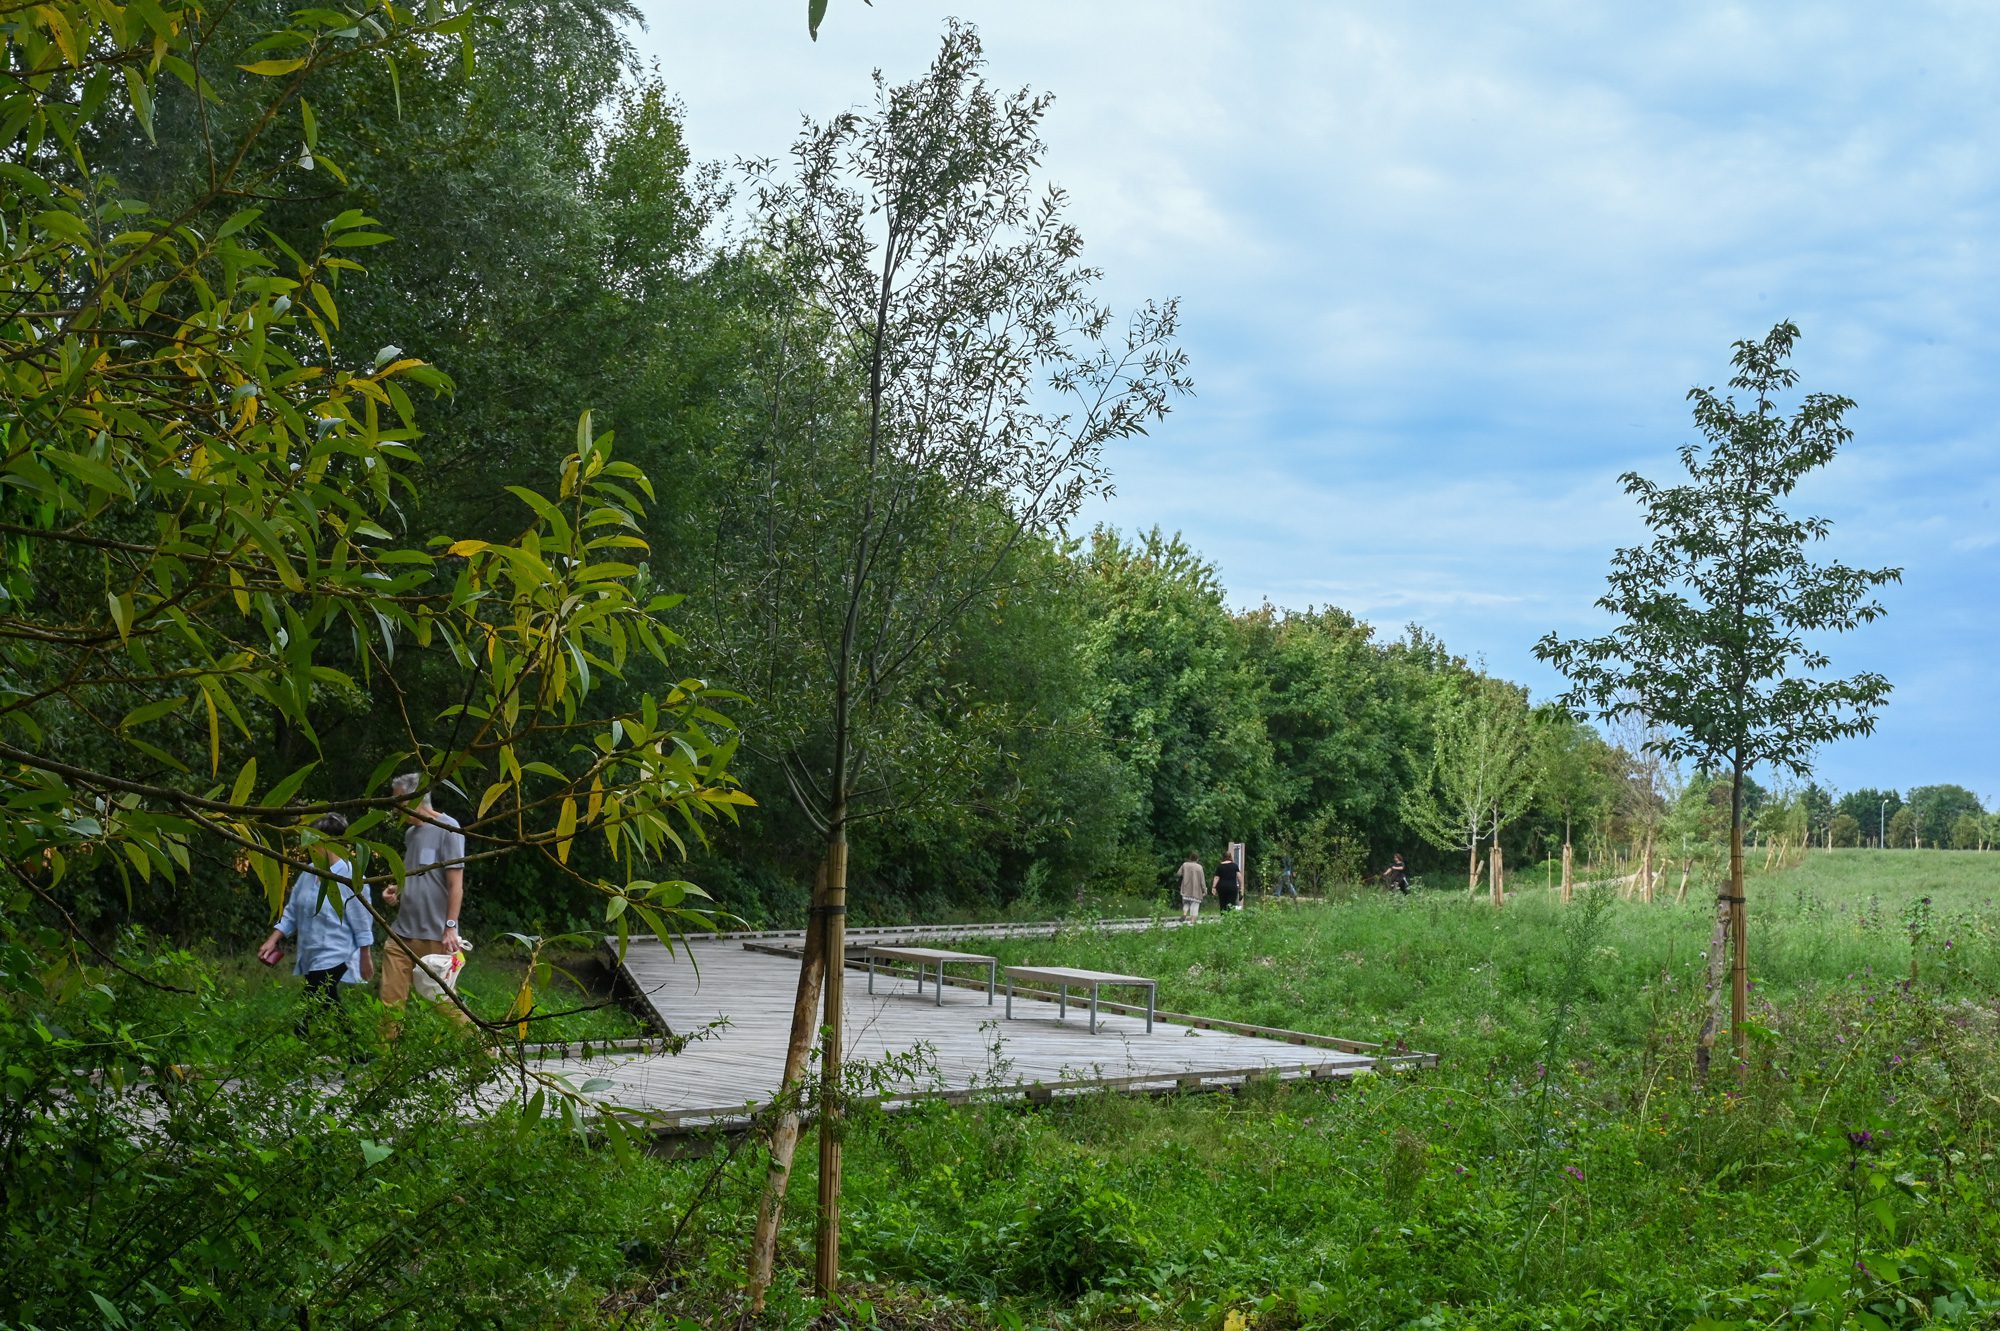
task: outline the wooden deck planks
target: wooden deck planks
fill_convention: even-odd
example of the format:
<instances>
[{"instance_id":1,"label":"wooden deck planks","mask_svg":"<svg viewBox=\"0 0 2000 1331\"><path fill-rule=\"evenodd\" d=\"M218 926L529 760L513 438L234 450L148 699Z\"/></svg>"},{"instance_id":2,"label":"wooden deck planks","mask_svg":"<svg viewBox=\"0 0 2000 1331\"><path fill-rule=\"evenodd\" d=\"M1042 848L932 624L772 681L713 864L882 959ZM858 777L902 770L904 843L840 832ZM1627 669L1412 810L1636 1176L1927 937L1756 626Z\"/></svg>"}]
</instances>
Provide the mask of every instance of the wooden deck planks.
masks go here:
<instances>
[{"instance_id":1,"label":"wooden deck planks","mask_svg":"<svg viewBox=\"0 0 2000 1331\"><path fill-rule=\"evenodd\" d=\"M1143 1017L1103 1009L1095 1035L1075 1001L1066 1021L1058 1021L1055 1002L1017 994L1012 1022L986 1003L984 982L951 984L940 1007L927 990L919 1000L913 977L880 972L872 997L857 969L844 988L848 1060L897 1070L882 1090L884 1099L971 1093L1030 1096L1037 1088L1083 1089L1093 1082L1132 1090L1188 1084L1190 1078L1226 1083L1262 1076L1345 1076L1378 1063L1376 1055L1161 1020L1147 1036ZM654 941L632 941L623 964L626 975L666 1028L682 1035L722 1021L676 1055L617 1052L590 1058L550 1059L540 1066L579 1085L591 1078L605 1083L589 1095L605 1109L650 1113L665 1124L727 1123L746 1117L746 1107L767 1103L778 1089L797 976L797 960L776 952L785 937L763 935L752 949L734 937L698 940L671 951ZM1435 1062L1429 1056L1415 1055L1380 1061Z\"/></svg>"}]
</instances>

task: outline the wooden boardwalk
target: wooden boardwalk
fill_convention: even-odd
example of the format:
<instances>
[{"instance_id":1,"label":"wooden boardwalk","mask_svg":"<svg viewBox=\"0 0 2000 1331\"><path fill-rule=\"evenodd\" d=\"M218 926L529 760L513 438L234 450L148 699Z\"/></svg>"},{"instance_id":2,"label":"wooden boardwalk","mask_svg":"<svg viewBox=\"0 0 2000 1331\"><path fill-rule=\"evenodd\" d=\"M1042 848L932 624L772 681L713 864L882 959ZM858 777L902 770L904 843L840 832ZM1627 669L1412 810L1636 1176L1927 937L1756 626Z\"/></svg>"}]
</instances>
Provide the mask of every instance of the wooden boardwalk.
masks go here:
<instances>
[{"instance_id":1,"label":"wooden boardwalk","mask_svg":"<svg viewBox=\"0 0 2000 1331\"><path fill-rule=\"evenodd\" d=\"M1343 1077L1362 1069L1395 1064L1435 1065L1435 1055L1393 1054L1340 1038L1262 1029L1167 1012L1147 1036L1142 1015L1106 1002L1094 1036L1077 1002L1060 1022L1055 1001L1015 993L1013 1021L1003 1019L1004 996L988 1006L984 982L954 981L936 1006L928 989L920 1002L912 975L880 973L871 997L864 970L850 960L844 996L847 1059L892 1071L871 1097L892 1105L940 1095L957 1101L983 1097L1039 1098L1102 1089L1141 1091L1233 1084L1260 1078ZM697 940L671 951L652 939L631 941L622 969L667 1031L696 1038L678 1054L627 1052L545 1060L540 1068L591 1088L587 1097L607 1112L628 1111L670 1131L740 1124L777 1092L797 978L796 933ZM864 940L978 938L972 931L869 931Z\"/></svg>"}]
</instances>

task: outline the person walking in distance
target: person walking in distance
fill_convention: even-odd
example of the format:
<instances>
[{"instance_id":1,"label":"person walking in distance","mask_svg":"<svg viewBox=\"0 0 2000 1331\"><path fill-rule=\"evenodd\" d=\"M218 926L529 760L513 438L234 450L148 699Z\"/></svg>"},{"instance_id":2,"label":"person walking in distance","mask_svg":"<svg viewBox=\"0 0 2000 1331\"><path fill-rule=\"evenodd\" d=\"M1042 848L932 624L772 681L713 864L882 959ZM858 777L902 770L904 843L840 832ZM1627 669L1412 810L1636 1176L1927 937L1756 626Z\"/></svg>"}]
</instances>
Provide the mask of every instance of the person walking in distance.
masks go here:
<instances>
[{"instance_id":1,"label":"person walking in distance","mask_svg":"<svg viewBox=\"0 0 2000 1331\"><path fill-rule=\"evenodd\" d=\"M1220 910L1226 911L1237 908L1240 888L1240 867L1234 857L1226 853L1218 866L1214 882Z\"/></svg>"},{"instance_id":2,"label":"person walking in distance","mask_svg":"<svg viewBox=\"0 0 2000 1331\"><path fill-rule=\"evenodd\" d=\"M1207 874L1197 855L1190 851L1180 869L1180 892L1183 916L1190 920L1199 918L1201 903L1207 892Z\"/></svg>"},{"instance_id":3,"label":"person walking in distance","mask_svg":"<svg viewBox=\"0 0 2000 1331\"><path fill-rule=\"evenodd\" d=\"M354 885L351 865L341 852L339 838L346 832L347 820L338 812L328 812L309 824L308 855L314 869L298 874L282 914L258 952L260 960L275 966L287 938L297 941L294 972L306 981L306 1005L295 1030L302 1038L308 1034L318 1017L336 1008L350 971L358 968L360 981L372 977L373 924L364 898Z\"/></svg>"},{"instance_id":4,"label":"person walking in distance","mask_svg":"<svg viewBox=\"0 0 2000 1331\"><path fill-rule=\"evenodd\" d=\"M403 882L384 888L383 902L397 910L383 953L381 1001L398 1007L409 997L416 960L426 955L460 951L459 923L463 899L464 837L455 818L436 811L418 773L395 776L390 790L406 814ZM454 1006L445 1005L446 1014L462 1022L465 1015Z\"/></svg>"}]
</instances>

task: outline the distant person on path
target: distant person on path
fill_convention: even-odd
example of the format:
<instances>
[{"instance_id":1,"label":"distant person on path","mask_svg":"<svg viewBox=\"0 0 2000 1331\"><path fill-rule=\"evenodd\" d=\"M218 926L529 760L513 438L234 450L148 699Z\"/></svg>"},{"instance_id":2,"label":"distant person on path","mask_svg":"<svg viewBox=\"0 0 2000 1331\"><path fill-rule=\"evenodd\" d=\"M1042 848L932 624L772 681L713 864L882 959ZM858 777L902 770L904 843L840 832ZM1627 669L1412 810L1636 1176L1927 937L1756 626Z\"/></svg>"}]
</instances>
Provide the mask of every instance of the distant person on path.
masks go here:
<instances>
[{"instance_id":1,"label":"distant person on path","mask_svg":"<svg viewBox=\"0 0 2000 1331\"><path fill-rule=\"evenodd\" d=\"M1281 899L1288 894L1295 900L1299 898L1294 869L1288 858L1283 861L1281 871L1275 882L1272 895L1276 899Z\"/></svg>"},{"instance_id":2,"label":"distant person on path","mask_svg":"<svg viewBox=\"0 0 2000 1331\"><path fill-rule=\"evenodd\" d=\"M422 776L413 773L396 776L390 790L404 810L406 823L403 882L383 889L384 904L398 909L384 951L381 1001L398 1007L409 998L416 960L427 955L461 951L459 926L463 897L464 838L455 819L434 809L429 791L419 794ZM456 1020L465 1021L463 1012L447 1004L444 1010Z\"/></svg>"},{"instance_id":3,"label":"distant person on path","mask_svg":"<svg viewBox=\"0 0 2000 1331\"><path fill-rule=\"evenodd\" d=\"M1225 911L1237 908L1240 885L1240 867L1234 859L1226 854L1218 866L1214 881L1220 909Z\"/></svg>"},{"instance_id":4,"label":"distant person on path","mask_svg":"<svg viewBox=\"0 0 2000 1331\"><path fill-rule=\"evenodd\" d=\"M1188 919L1198 919L1202 901L1207 892L1208 881L1206 872L1197 855L1190 851L1180 868L1180 893L1183 916Z\"/></svg>"},{"instance_id":5,"label":"distant person on path","mask_svg":"<svg viewBox=\"0 0 2000 1331\"><path fill-rule=\"evenodd\" d=\"M303 1037L317 1018L339 1004L342 983L352 978L363 983L373 975L373 923L365 899L355 887L350 863L340 855L337 839L345 833L348 821L338 813L328 812L308 825L315 838L308 845L308 856L315 868L297 875L283 912L257 954L268 966L278 963L286 939L296 940L294 973L306 981L306 1010L295 1029Z\"/></svg>"},{"instance_id":6,"label":"distant person on path","mask_svg":"<svg viewBox=\"0 0 2000 1331\"><path fill-rule=\"evenodd\" d=\"M1393 856L1391 867L1384 871L1383 878L1388 889L1407 895L1409 891L1409 878L1403 858L1399 852Z\"/></svg>"}]
</instances>

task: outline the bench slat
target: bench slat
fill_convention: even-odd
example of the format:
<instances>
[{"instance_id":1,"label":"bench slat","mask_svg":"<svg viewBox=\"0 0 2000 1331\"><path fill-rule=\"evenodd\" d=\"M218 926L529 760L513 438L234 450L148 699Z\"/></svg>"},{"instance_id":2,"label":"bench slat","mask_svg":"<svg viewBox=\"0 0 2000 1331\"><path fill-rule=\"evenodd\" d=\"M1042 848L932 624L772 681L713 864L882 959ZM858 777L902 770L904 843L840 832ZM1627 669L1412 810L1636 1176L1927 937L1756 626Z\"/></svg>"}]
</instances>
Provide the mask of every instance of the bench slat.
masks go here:
<instances>
[{"instance_id":1,"label":"bench slat","mask_svg":"<svg viewBox=\"0 0 2000 1331\"><path fill-rule=\"evenodd\" d=\"M1019 979L1037 979L1058 983L1112 985L1131 985L1154 986L1157 982L1152 978L1073 968L1022 966L1009 966L1002 969L1008 976Z\"/></svg>"},{"instance_id":2,"label":"bench slat","mask_svg":"<svg viewBox=\"0 0 2000 1331\"><path fill-rule=\"evenodd\" d=\"M997 959L986 954L927 948L872 945L866 945L849 951L865 956L871 955L887 959L930 962L963 962L992 963Z\"/></svg>"}]
</instances>

